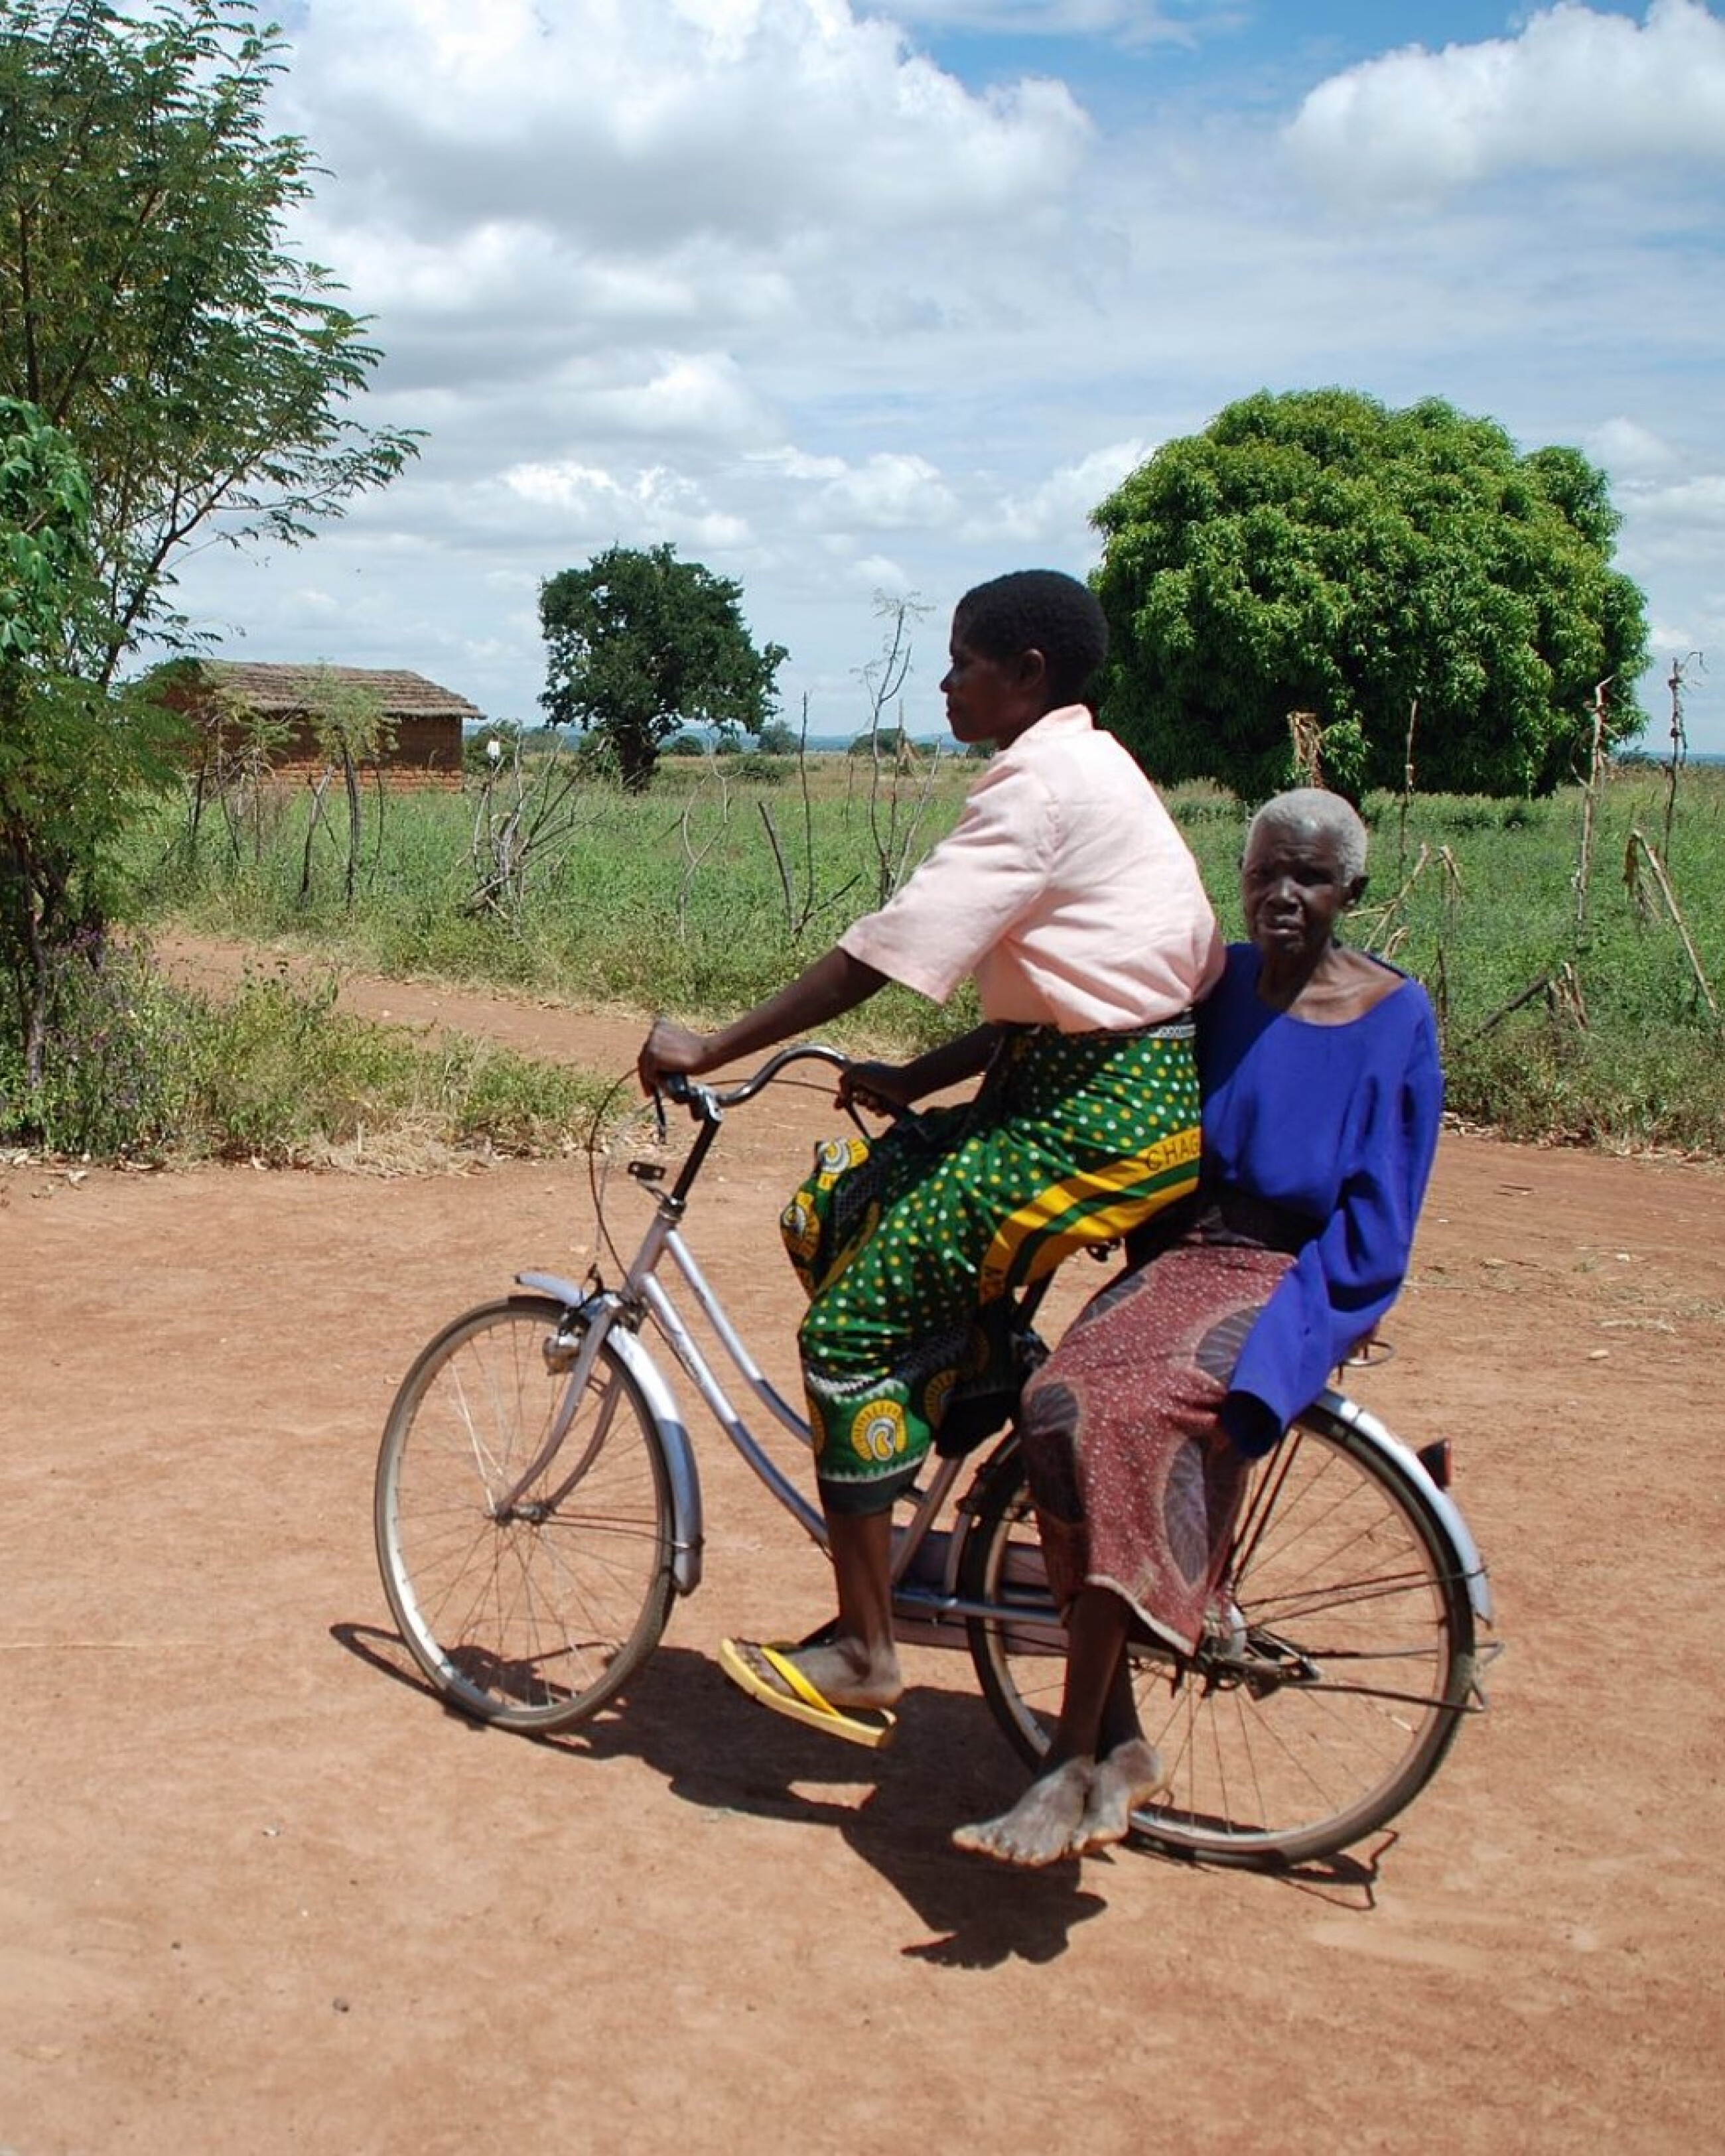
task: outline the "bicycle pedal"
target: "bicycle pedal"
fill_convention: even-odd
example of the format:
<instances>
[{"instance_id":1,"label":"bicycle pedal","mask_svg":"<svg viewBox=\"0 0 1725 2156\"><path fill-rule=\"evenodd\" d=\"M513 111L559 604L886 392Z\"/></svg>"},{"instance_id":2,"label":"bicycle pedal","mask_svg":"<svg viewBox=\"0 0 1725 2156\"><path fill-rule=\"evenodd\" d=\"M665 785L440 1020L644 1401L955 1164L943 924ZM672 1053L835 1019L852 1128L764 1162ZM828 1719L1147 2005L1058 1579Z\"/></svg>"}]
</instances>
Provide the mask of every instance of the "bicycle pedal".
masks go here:
<instances>
[{"instance_id":1,"label":"bicycle pedal","mask_svg":"<svg viewBox=\"0 0 1725 2156\"><path fill-rule=\"evenodd\" d=\"M665 1171L662 1163L637 1159L628 1163L626 1172L630 1178L644 1183L656 1183L664 1181Z\"/></svg>"}]
</instances>

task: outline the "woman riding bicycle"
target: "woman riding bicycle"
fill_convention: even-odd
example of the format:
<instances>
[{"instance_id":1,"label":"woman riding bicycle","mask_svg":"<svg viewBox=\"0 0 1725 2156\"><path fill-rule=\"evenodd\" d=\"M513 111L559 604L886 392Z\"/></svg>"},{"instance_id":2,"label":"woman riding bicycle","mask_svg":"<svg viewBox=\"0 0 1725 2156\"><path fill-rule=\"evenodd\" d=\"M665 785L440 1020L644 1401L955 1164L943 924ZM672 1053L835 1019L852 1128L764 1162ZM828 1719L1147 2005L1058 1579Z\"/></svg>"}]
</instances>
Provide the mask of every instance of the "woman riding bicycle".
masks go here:
<instances>
[{"instance_id":1,"label":"woman riding bicycle","mask_svg":"<svg viewBox=\"0 0 1725 2156\"><path fill-rule=\"evenodd\" d=\"M1003 1416L1021 1374L1008 1366L1009 1292L1047 1272L1073 1248L1117 1238L1194 1188L1199 1141L1191 1009L1219 974L1222 947L1194 860L1153 786L1079 700L1106 654L1106 625L1095 597L1075 578L1039 570L1002 578L968 593L955 611L944 692L950 728L959 742L994 745L954 829L888 905L859 921L788 988L707 1036L660 1018L641 1050L638 1072L649 1091L673 1075L699 1075L830 1020L896 980L941 1003L973 973L985 1024L906 1065L861 1065L845 1075L839 1095L901 1107L965 1078L986 1074L973 1103L905 1118L878 1141L828 1146L784 1217L785 1238L813 1297L798 1335L819 1490L837 1578L837 1622L798 1648L726 1640L720 1656L727 1676L771 1709L866 1745L888 1741L902 1684L892 1632L889 1578L891 1510L939 1431L992 1399Z\"/></svg>"},{"instance_id":2,"label":"woman riding bicycle","mask_svg":"<svg viewBox=\"0 0 1725 2156\"><path fill-rule=\"evenodd\" d=\"M1032 1867L1122 1840L1133 1810L1161 1787L1161 1764L1136 1718L1127 1649L1135 1625L1189 1656L1205 1630L1229 1621L1225 1557L1240 1481L1388 1308L1401 1286L1437 1140L1443 1091L1433 1014L1423 988L1394 968L1335 942L1335 924L1365 888L1366 830L1340 796L1304 788L1270 801L1250 825L1240 881L1250 943L1230 947L1224 980L1200 1012L1199 1057L1204 1089L1202 1177L1194 1199L1163 1212L1129 1249L1144 1263L1093 1299L1026 1389L1019 1426L1051 1589L1066 1614L1070 1653L1060 1717L1043 1773L1009 1813L954 1834L959 1847Z\"/></svg>"}]
</instances>

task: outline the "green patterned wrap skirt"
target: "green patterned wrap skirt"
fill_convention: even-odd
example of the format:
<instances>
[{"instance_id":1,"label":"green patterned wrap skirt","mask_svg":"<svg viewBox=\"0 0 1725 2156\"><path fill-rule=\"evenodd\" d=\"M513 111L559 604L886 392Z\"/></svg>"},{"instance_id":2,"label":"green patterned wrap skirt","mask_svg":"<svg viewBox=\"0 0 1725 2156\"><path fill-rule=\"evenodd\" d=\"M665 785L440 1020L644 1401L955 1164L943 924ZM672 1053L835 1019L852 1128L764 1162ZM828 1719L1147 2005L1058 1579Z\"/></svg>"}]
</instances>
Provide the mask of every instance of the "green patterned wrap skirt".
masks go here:
<instances>
[{"instance_id":1,"label":"green patterned wrap skirt","mask_svg":"<svg viewBox=\"0 0 1725 2156\"><path fill-rule=\"evenodd\" d=\"M1196 1187L1199 1149L1199 1104L1190 1015L1140 1032L1070 1034L1038 1026L1008 1029L973 1102L903 1116L877 1139L837 1139L818 1147L814 1169L784 1209L780 1225L791 1259L812 1299L798 1337L822 1496L829 1512L858 1514L886 1509L910 1483L937 1435L973 1440L1009 1415L1024 1372L1014 1358L1011 1322L1014 1291L1039 1280L1074 1250L1117 1239Z\"/></svg>"}]
</instances>

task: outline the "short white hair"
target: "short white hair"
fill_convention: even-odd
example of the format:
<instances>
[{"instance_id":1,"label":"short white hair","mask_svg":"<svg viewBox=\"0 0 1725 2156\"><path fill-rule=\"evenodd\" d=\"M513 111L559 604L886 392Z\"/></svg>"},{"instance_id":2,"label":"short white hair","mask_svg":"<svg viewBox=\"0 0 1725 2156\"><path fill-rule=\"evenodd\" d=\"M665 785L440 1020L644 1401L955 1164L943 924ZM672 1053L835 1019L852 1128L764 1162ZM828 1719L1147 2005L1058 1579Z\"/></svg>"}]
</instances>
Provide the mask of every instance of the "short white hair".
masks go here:
<instances>
[{"instance_id":1,"label":"short white hair","mask_svg":"<svg viewBox=\"0 0 1725 2156\"><path fill-rule=\"evenodd\" d=\"M1252 818L1246 834L1242 860L1260 830L1301 830L1327 838L1333 844L1344 882L1351 884L1366 875L1368 833L1356 809L1341 795L1320 788L1300 788L1284 792L1265 803Z\"/></svg>"}]
</instances>

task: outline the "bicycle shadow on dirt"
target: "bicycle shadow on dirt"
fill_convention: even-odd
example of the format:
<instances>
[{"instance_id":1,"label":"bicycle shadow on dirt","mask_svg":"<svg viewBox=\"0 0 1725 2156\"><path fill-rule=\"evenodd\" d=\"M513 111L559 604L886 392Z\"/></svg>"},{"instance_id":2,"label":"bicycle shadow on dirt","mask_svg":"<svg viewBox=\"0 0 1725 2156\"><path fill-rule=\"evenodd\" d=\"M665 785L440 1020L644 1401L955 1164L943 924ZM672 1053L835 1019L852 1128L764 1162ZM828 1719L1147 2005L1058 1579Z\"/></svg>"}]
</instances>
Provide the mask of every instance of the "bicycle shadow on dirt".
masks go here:
<instances>
[{"instance_id":1,"label":"bicycle shadow on dirt","mask_svg":"<svg viewBox=\"0 0 1725 2156\"><path fill-rule=\"evenodd\" d=\"M742 1814L834 1831L894 1889L932 1936L899 1948L905 1956L957 1969L988 1969L1011 1960L1050 1964L1066 1951L1074 1927L1106 1912L1107 1869L1154 1856L1137 1845L1086 1870L1076 1858L1036 1871L1019 1871L953 1851L947 1838L955 1824L996 1815L1021 1793L1026 1775L976 1693L915 1684L905 1697L896 1742L884 1753L846 1744L752 1706L727 1683L713 1661L694 1650L663 1644L612 1705L580 1728L528 1740L582 1759L637 1758L663 1779L673 1797L706 1810ZM438 1702L396 1635L386 1628L350 1623L331 1626L331 1637L362 1661L413 1689L479 1736L499 1737ZM1376 1862L1345 1857L1266 1877L1357 1908L1369 1907ZM829 1799L818 1794L823 1784L845 1792Z\"/></svg>"}]
</instances>

